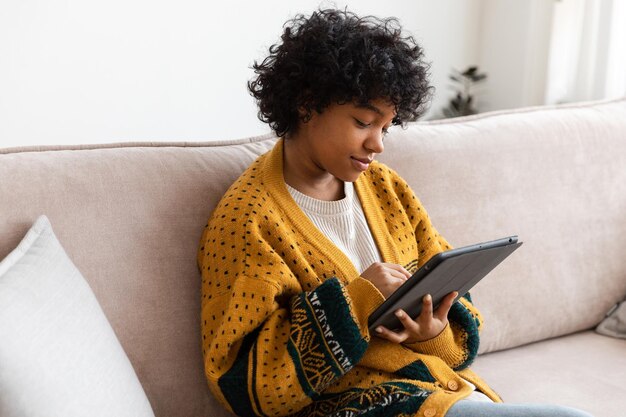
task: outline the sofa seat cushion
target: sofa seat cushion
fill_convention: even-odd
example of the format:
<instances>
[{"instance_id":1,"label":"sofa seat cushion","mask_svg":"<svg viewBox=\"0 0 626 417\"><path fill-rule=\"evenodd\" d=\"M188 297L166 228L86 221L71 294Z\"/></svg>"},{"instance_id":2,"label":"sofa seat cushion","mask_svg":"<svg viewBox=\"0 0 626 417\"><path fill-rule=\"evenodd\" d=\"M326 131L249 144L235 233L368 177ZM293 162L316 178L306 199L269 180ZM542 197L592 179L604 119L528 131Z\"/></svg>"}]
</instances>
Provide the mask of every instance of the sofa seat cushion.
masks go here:
<instances>
[{"instance_id":1,"label":"sofa seat cushion","mask_svg":"<svg viewBox=\"0 0 626 417\"><path fill-rule=\"evenodd\" d=\"M67 255L54 234L47 218L41 215L15 250L0 262L0 415L6 417L35 417L54 416L77 417L89 416L154 417L151 407L135 373L115 334L87 283Z\"/></svg>"},{"instance_id":2,"label":"sofa seat cushion","mask_svg":"<svg viewBox=\"0 0 626 417\"><path fill-rule=\"evenodd\" d=\"M623 417L626 409L626 340L599 335L591 330L580 333L539 342L512 349L487 354L479 356L472 369L487 381L494 390L500 394L505 402L513 403L532 402L560 404L579 408L599 417Z\"/></svg>"}]
</instances>

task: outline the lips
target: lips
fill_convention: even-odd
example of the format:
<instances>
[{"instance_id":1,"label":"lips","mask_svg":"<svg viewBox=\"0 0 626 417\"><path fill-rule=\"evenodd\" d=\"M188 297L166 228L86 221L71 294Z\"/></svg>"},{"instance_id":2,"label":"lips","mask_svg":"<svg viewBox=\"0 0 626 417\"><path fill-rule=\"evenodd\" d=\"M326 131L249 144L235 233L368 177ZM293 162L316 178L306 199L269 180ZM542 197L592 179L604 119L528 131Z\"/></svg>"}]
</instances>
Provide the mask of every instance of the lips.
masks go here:
<instances>
[{"instance_id":1,"label":"lips","mask_svg":"<svg viewBox=\"0 0 626 417\"><path fill-rule=\"evenodd\" d=\"M370 164L373 160L374 159L366 158L361 158L351 157L354 159L364 164Z\"/></svg>"},{"instance_id":2,"label":"lips","mask_svg":"<svg viewBox=\"0 0 626 417\"><path fill-rule=\"evenodd\" d=\"M372 161L372 159L366 158L361 158L351 157L353 164L355 168L361 171L364 171L368 169L369 165Z\"/></svg>"}]
</instances>

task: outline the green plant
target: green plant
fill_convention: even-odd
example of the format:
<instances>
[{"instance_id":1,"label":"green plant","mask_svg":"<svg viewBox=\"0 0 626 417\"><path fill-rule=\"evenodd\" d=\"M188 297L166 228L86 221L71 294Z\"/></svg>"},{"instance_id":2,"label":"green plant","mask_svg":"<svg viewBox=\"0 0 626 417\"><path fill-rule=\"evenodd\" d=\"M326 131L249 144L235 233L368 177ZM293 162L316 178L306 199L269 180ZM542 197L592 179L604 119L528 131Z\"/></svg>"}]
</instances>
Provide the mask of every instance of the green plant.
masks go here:
<instances>
[{"instance_id":1,"label":"green plant","mask_svg":"<svg viewBox=\"0 0 626 417\"><path fill-rule=\"evenodd\" d=\"M465 71L461 72L455 69L449 77L454 83L453 87L456 91L455 97L450 100L448 106L442 109L444 117L455 117L469 115L478 113L478 111L474 106L474 102L472 92L473 85L483 82L487 77L487 73L480 73L477 66L470 66Z\"/></svg>"}]
</instances>

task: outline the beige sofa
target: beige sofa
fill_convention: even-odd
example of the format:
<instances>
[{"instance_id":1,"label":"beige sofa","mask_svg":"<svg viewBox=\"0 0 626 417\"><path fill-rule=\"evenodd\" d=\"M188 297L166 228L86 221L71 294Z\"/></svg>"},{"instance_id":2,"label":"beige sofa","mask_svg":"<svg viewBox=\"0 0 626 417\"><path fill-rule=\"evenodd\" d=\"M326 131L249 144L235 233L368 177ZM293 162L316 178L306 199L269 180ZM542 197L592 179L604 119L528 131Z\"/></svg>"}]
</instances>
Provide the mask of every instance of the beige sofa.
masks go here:
<instances>
[{"instance_id":1,"label":"beige sofa","mask_svg":"<svg viewBox=\"0 0 626 417\"><path fill-rule=\"evenodd\" d=\"M603 336L592 331L608 310L626 296L626 100L609 101L488 113L472 117L413 124L405 130L392 130L385 142L386 151L379 157L405 177L420 197L439 231L455 246L517 234L525 244L471 291L474 300L485 316L480 355L473 367L509 402L551 402L580 407L599 417L623 417L626 412L626 340ZM195 261L198 240L210 212L228 186L254 158L271 148L275 139L270 136L206 143L126 143L118 145L0 149L0 260L17 245L38 215L46 213L61 244L89 283L136 372L156 416L228 416L212 398L204 381L199 332L200 278Z\"/></svg>"}]
</instances>

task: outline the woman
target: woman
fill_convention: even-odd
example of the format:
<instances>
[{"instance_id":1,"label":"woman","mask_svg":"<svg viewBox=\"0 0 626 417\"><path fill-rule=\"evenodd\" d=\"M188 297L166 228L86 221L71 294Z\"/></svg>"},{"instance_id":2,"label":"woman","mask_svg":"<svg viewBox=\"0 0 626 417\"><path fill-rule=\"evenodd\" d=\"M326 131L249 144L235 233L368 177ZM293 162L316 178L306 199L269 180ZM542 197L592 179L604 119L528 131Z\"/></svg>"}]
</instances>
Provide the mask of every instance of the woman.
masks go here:
<instances>
[{"instance_id":1,"label":"woman","mask_svg":"<svg viewBox=\"0 0 626 417\"><path fill-rule=\"evenodd\" d=\"M259 115L281 138L272 150L258 158L229 189L214 211L203 234L198 260L202 273L202 334L206 376L212 392L223 404L238 415L378 415L463 416L482 415L585 416L576 410L535 406L521 409L502 405L499 396L469 368L477 353L482 318L467 296L454 303L457 293L450 293L435 311L429 296L425 297L423 312L414 320L401 311L396 312L405 328L396 333L381 327L372 336L367 329L368 315L433 255L451 247L432 225L425 210L409 186L394 171L373 159L384 150L384 136L391 125L402 125L419 117L431 95L422 50L411 37L405 37L395 19L360 18L346 11L321 10L308 17L300 16L286 24L281 43L270 48L270 56L254 66L257 76L248 86L259 105Z\"/></svg>"}]
</instances>

